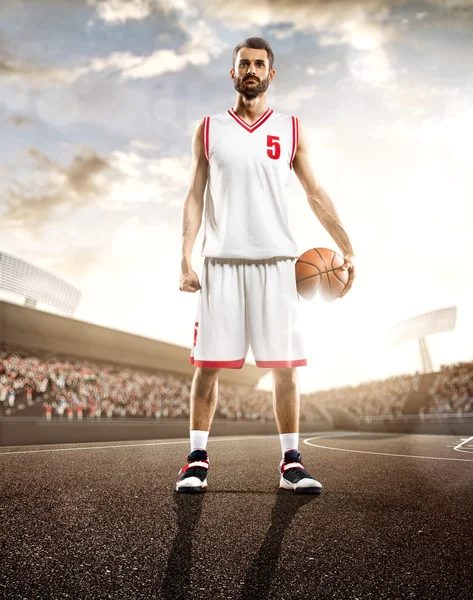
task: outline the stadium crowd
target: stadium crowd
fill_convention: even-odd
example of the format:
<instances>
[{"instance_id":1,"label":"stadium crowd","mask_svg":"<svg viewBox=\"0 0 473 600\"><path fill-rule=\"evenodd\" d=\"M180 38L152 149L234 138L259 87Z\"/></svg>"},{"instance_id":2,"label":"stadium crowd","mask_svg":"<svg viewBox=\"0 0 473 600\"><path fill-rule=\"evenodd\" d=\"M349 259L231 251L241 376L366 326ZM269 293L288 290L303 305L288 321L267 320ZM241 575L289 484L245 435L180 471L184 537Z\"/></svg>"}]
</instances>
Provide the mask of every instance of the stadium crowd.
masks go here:
<instances>
[{"instance_id":1,"label":"stadium crowd","mask_svg":"<svg viewBox=\"0 0 473 600\"><path fill-rule=\"evenodd\" d=\"M49 356L43 351L13 346L3 348L0 354L0 403L4 415L19 414L25 408L41 405L46 419L54 417L73 419L91 418L144 417L160 419L165 418L189 418L189 399L192 380L188 377L164 372L150 372L118 365L101 365L82 359L75 360ZM421 374L401 375L382 380L366 382L355 387L348 386L301 395L301 421L320 417L319 409L344 408L359 416L399 415L409 394L418 388ZM473 412L473 363L461 363L451 366L443 366L430 391L424 412ZM215 417L223 419L274 421L272 392L219 382L218 401Z\"/></svg>"},{"instance_id":2,"label":"stadium crowd","mask_svg":"<svg viewBox=\"0 0 473 600\"><path fill-rule=\"evenodd\" d=\"M347 409L359 417L364 416L395 415L402 414L402 408L407 397L417 384L417 375L401 375L386 379L367 382L354 387L335 388L318 392L310 395L313 399L328 408L343 408Z\"/></svg>"},{"instance_id":3,"label":"stadium crowd","mask_svg":"<svg viewBox=\"0 0 473 600\"><path fill-rule=\"evenodd\" d=\"M473 413L473 362L460 362L456 364L447 366L443 365L431 388L428 393L429 401L425 413L443 413L447 412L466 413Z\"/></svg>"}]
</instances>

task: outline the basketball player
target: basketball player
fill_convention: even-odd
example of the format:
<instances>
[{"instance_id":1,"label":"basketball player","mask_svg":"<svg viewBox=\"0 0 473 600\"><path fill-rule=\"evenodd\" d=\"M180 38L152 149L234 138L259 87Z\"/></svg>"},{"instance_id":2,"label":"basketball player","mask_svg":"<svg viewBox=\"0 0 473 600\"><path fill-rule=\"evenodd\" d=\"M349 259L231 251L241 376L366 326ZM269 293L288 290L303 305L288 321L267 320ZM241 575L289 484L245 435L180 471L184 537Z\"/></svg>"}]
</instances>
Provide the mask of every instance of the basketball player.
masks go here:
<instances>
[{"instance_id":1,"label":"basketball player","mask_svg":"<svg viewBox=\"0 0 473 600\"><path fill-rule=\"evenodd\" d=\"M276 73L273 67L274 55L268 43L260 38L248 38L234 49L231 76L237 95L234 107L220 114L202 119L194 132L191 178L183 213L183 239L180 290L193 293L200 290L190 362L196 367L190 394L190 452L185 466L179 471L176 487L177 492L200 492L206 489L209 464L206 446L217 403L219 370L223 368L242 369L250 342L257 366L273 370L273 403L282 450L279 487L301 493L320 493L323 485L303 469L299 449L299 387L296 367L307 365L304 353L302 331L296 326L299 300L296 286L295 263L299 255L296 242L288 226L287 184L291 170L295 172L305 190L311 208L343 253L349 277L343 296L350 290L354 279L353 250L330 199L314 178L309 162L306 136L297 118L276 112L266 105L266 92ZM192 248L201 225L206 187L202 287L191 265Z\"/></svg>"}]
</instances>

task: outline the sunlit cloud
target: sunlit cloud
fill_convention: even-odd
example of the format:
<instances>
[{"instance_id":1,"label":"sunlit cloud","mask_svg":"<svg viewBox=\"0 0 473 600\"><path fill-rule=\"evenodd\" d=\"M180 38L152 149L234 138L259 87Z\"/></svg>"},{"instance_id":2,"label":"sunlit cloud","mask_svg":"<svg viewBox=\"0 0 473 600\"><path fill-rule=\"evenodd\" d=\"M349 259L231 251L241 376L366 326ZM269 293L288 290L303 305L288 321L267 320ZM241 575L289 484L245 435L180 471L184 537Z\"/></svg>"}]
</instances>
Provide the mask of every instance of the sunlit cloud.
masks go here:
<instances>
[{"instance_id":1,"label":"sunlit cloud","mask_svg":"<svg viewBox=\"0 0 473 600\"><path fill-rule=\"evenodd\" d=\"M146 18L151 14L152 8L156 3L149 0L87 0L88 5L96 8L97 16L105 22L114 24L123 23L129 20L142 20Z\"/></svg>"},{"instance_id":2,"label":"sunlit cloud","mask_svg":"<svg viewBox=\"0 0 473 600\"><path fill-rule=\"evenodd\" d=\"M292 90L287 94L283 95L275 92L271 96L271 104L277 106L281 107L281 110L290 111L295 111L303 106L307 101L316 97L319 89L318 85L314 84L304 84Z\"/></svg>"},{"instance_id":3,"label":"sunlit cloud","mask_svg":"<svg viewBox=\"0 0 473 600\"><path fill-rule=\"evenodd\" d=\"M23 128L32 126L37 125L37 121L29 117L23 116L24 115L15 114L6 119L4 123L13 127L19 128Z\"/></svg>"},{"instance_id":4,"label":"sunlit cloud","mask_svg":"<svg viewBox=\"0 0 473 600\"><path fill-rule=\"evenodd\" d=\"M383 84L394 78L395 72L392 67L391 62L386 51L380 48L369 52L350 52L347 56L347 61L348 67L353 77L363 82L374 84Z\"/></svg>"},{"instance_id":5,"label":"sunlit cloud","mask_svg":"<svg viewBox=\"0 0 473 600\"><path fill-rule=\"evenodd\" d=\"M131 21L141 21L146 19L154 13L169 13L173 12L183 17L188 18L196 17L198 13L198 9L188 0L86 0L88 5L95 8L97 18L109 25L119 25Z\"/></svg>"},{"instance_id":6,"label":"sunlit cloud","mask_svg":"<svg viewBox=\"0 0 473 600\"><path fill-rule=\"evenodd\" d=\"M159 49L147 55L137 55L130 52L115 52L103 57L94 57L82 60L84 64L69 69L43 66L37 64L32 60L4 61L0 63L0 77L9 80L6 96L1 102L6 103L12 98L17 102L17 97L26 97L25 82L38 86L57 83L71 84L78 80L91 74L110 73L116 72L122 80L148 79L161 76L167 73L178 72L183 70L190 66L205 66L218 57L229 46L217 36L209 25L200 20L191 24L181 24L181 29L185 29L188 39L180 49Z\"/></svg>"},{"instance_id":7,"label":"sunlit cloud","mask_svg":"<svg viewBox=\"0 0 473 600\"><path fill-rule=\"evenodd\" d=\"M71 163L66 167L35 148L30 148L27 153L27 159L23 167L31 167L20 181L12 176L2 183L5 201L1 217L7 226L26 229L35 235L49 220L60 220L63 216L95 201L102 195L104 185L103 174L111 169L110 162L92 151L84 151L75 155ZM120 177L120 173L112 173L110 177Z\"/></svg>"},{"instance_id":8,"label":"sunlit cloud","mask_svg":"<svg viewBox=\"0 0 473 600\"><path fill-rule=\"evenodd\" d=\"M287 0L275 0L269 3L265 0L208 0L203 4L206 16L220 19L229 27L239 30L247 30L251 25L261 27L275 25L282 23L289 24L289 28L277 34L279 38L286 37L291 33L300 32L313 32L322 35L319 41L322 45L339 44L347 44L362 50L371 50L381 46L397 36L395 26L386 24L392 2L383 2L379 0L365 0L355 3L348 0L337 0L333 2L322 3L305 0L294 2Z\"/></svg>"}]
</instances>

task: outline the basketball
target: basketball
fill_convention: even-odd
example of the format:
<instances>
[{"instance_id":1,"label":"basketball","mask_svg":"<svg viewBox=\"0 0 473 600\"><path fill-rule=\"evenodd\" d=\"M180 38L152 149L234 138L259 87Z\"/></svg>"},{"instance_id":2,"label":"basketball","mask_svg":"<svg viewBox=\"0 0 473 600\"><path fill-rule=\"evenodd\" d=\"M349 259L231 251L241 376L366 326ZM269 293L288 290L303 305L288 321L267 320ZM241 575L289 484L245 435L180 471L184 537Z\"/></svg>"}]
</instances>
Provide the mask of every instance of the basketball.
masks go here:
<instances>
[{"instance_id":1,"label":"basketball","mask_svg":"<svg viewBox=\"0 0 473 600\"><path fill-rule=\"evenodd\" d=\"M303 253L295 263L297 289L298 293L306 300L311 300L315 295L318 292L323 299L329 302L338 299L343 291L348 281L349 275L348 270L341 270L344 261L343 257L333 250L325 248L313 248Z\"/></svg>"}]
</instances>

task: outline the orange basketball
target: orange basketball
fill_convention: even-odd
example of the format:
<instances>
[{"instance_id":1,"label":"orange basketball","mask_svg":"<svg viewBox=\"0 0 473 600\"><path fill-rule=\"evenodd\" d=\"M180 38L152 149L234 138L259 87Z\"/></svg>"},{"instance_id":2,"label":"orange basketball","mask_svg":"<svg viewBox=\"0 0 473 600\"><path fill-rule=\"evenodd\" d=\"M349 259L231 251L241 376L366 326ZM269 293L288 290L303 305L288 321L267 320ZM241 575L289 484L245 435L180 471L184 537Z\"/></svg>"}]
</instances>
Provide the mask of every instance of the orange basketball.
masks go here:
<instances>
[{"instance_id":1,"label":"orange basketball","mask_svg":"<svg viewBox=\"0 0 473 600\"><path fill-rule=\"evenodd\" d=\"M344 261L343 257L336 252L326 248L313 248L303 253L295 263L297 288L298 293L306 300L311 300L318 291L325 301L332 301L339 298L347 283L349 275L347 270L341 270Z\"/></svg>"}]
</instances>

